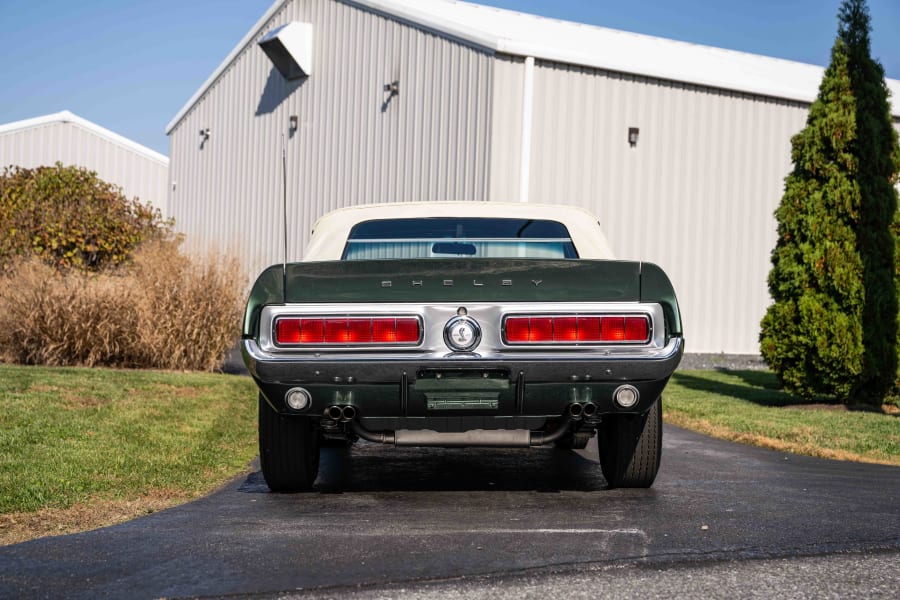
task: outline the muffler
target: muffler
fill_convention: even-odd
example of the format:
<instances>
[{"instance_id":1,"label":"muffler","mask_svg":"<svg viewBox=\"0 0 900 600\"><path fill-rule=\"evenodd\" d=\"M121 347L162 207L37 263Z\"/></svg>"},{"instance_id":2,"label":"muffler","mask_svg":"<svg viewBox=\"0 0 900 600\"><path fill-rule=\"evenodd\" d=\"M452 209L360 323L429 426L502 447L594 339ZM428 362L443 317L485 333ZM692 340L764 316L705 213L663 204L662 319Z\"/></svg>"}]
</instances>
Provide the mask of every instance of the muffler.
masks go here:
<instances>
[{"instance_id":1,"label":"muffler","mask_svg":"<svg viewBox=\"0 0 900 600\"><path fill-rule=\"evenodd\" d=\"M349 426L352 432L360 438L371 442L399 446L454 447L533 447L549 444L563 437L569 430L572 418L568 411L557 426L550 432L530 431L525 429L507 430L487 430L479 429L462 432L439 432L431 430L411 430L401 429L394 431L373 432L366 429L356 420L349 421Z\"/></svg>"}]
</instances>

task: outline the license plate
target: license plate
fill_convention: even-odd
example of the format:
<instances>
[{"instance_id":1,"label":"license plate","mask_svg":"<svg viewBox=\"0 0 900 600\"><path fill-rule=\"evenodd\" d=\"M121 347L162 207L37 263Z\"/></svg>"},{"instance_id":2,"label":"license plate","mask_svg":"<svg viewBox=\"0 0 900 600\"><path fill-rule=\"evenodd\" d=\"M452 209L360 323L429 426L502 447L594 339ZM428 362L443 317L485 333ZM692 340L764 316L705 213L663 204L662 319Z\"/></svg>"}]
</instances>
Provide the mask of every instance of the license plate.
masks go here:
<instances>
[{"instance_id":1,"label":"license plate","mask_svg":"<svg viewBox=\"0 0 900 600\"><path fill-rule=\"evenodd\" d=\"M419 373L414 387L415 391L425 395L427 410L496 410L499 406L500 395L511 387L507 374L500 372L490 372L428 371Z\"/></svg>"}]
</instances>

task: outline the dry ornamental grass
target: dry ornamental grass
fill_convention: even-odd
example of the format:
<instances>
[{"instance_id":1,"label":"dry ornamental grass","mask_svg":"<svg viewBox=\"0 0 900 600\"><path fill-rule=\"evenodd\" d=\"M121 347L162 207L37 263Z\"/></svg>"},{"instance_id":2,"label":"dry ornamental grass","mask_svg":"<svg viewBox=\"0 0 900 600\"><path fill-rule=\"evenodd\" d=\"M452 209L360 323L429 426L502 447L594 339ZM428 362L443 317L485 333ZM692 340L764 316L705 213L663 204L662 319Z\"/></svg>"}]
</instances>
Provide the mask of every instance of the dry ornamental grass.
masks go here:
<instances>
[{"instance_id":1,"label":"dry ornamental grass","mask_svg":"<svg viewBox=\"0 0 900 600\"><path fill-rule=\"evenodd\" d=\"M137 251L132 264L98 274L88 274L72 271L61 274L36 260L23 260L5 274L0 285L0 358L7 362L61 366L106 366L211 371L218 367L239 334L245 279L237 260L213 253L197 259L187 256L175 241L147 242Z\"/></svg>"}]
</instances>

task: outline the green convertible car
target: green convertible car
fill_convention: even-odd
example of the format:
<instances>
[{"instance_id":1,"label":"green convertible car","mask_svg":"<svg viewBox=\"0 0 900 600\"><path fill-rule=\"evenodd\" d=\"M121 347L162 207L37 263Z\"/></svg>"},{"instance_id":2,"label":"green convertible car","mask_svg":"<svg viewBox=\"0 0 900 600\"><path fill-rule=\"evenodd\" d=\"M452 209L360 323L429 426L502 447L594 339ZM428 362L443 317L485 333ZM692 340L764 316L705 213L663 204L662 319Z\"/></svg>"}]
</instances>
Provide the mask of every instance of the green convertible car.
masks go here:
<instances>
[{"instance_id":1,"label":"green convertible car","mask_svg":"<svg viewBox=\"0 0 900 600\"><path fill-rule=\"evenodd\" d=\"M482 202L432 202L361 206L334 211L317 222L303 262L273 265L260 275L253 286L244 319L242 347L244 360L259 387L259 437L262 472L270 489L284 492L310 489L317 476L320 444L363 441L400 446L486 447L532 447L548 445L582 449L596 434L602 472L611 487L649 487L659 468L662 440L662 390L680 361L684 347L680 314L673 287L664 272L654 264L614 260L597 219L584 210L562 206Z\"/></svg>"}]
</instances>

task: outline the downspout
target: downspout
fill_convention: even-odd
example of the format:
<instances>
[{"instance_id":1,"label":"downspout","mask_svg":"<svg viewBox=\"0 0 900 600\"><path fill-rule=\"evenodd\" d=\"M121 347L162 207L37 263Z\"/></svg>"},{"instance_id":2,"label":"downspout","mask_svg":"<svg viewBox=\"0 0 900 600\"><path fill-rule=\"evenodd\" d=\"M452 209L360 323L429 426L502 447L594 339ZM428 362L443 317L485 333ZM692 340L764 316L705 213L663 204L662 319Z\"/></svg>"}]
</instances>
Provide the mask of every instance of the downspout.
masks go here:
<instances>
[{"instance_id":1,"label":"downspout","mask_svg":"<svg viewBox=\"0 0 900 600\"><path fill-rule=\"evenodd\" d=\"M524 76L523 97L521 153L520 160L520 202L527 203L529 199L530 169L531 156L534 78L534 56L529 56L525 58L524 69Z\"/></svg>"}]
</instances>

